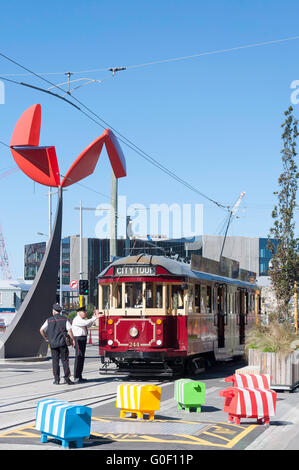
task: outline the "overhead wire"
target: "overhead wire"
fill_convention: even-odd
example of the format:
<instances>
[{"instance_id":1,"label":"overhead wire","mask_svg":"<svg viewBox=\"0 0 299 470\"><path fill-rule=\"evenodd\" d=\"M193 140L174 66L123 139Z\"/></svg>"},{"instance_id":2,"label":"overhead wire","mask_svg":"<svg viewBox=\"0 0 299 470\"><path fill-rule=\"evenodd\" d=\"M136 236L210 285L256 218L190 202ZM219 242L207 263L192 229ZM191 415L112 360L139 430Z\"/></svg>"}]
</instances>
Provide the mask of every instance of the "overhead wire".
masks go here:
<instances>
[{"instance_id":1,"label":"overhead wire","mask_svg":"<svg viewBox=\"0 0 299 470\"><path fill-rule=\"evenodd\" d=\"M58 97L71 104L78 110L91 120L101 127L105 129L105 126L107 126L118 135L120 141L144 159L159 169L170 177L207 200L221 208L227 210L225 206L218 201L211 198L190 184L156 160L127 138L111 125L77 98L71 95L73 100L80 104L88 113L78 106L77 106L68 99L47 90L42 89L23 82L18 82L6 79L17 84L31 87L41 91L43 91ZM65 93L65 90L38 74L11 58L0 52L0 56L42 80L49 84L54 86ZM89 114L94 116L104 124L100 123Z\"/></svg>"},{"instance_id":2,"label":"overhead wire","mask_svg":"<svg viewBox=\"0 0 299 470\"><path fill-rule=\"evenodd\" d=\"M125 70L138 68L167 63L185 60L206 56L219 54L241 50L275 44L282 43L290 41L298 40L299 36L293 36L286 38L278 39L253 43L248 44L229 48L219 49L189 55L157 60L133 65L126 65ZM72 74L90 73L101 72L107 72L111 68L107 67L105 68L91 69L83 70L72 72ZM39 72L38 75L61 75L65 74L65 71L61 72ZM4 76L22 76L29 75L32 73L25 74L11 73L1 74Z\"/></svg>"},{"instance_id":3,"label":"overhead wire","mask_svg":"<svg viewBox=\"0 0 299 470\"><path fill-rule=\"evenodd\" d=\"M219 207L227 210L228 207L209 197L188 183L159 162L141 149L135 144L123 135L96 113L75 97L71 95L74 100L82 106L90 113L106 125L116 132L122 142L134 151L140 156L149 162L169 176L189 189L197 193L206 199L215 204ZM229 48L203 52L201 53L154 61L133 65L126 66L125 69L134 69L147 66L160 64L190 59L210 55L225 53L245 49L286 42L299 39L299 35L286 38L255 43ZM74 104L71 100L45 89L23 82L18 82L5 78L8 76L23 76L27 74L2 74L1 79L20 85L32 88L42 92L47 93L65 101L73 106L98 125L104 128L104 126L99 123L80 108ZM28 75L33 75L65 93L65 90L56 85L41 75L52 75L66 73L64 72L57 72L37 73L26 67L2 53L0 53L1 56L26 71ZM74 72L72 74L95 72L103 72L110 69L92 69Z\"/></svg>"}]
</instances>

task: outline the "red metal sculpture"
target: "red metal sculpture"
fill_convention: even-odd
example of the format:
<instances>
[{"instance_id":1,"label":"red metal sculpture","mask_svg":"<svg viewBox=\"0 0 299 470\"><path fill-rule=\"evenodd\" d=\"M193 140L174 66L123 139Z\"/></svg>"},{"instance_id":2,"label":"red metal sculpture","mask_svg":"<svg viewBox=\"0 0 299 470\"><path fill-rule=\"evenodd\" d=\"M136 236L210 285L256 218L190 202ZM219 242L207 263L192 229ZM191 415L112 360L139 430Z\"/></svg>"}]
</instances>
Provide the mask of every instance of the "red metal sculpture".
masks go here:
<instances>
[{"instance_id":1,"label":"red metal sculpture","mask_svg":"<svg viewBox=\"0 0 299 470\"><path fill-rule=\"evenodd\" d=\"M105 144L112 168L116 177L119 178L126 176L126 165L123 153L114 134L110 129L106 129L103 134L90 144L77 158L68 171L61 184L56 151L54 146L39 146L40 131L41 125L41 108L40 104L36 104L27 109L19 119L16 125L11 139L10 146L14 159L21 170L28 176L35 181L41 184L52 187L64 187L69 186L83 179L93 173L97 163L104 144Z\"/></svg>"},{"instance_id":2,"label":"red metal sculpture","mask_svg":"<svg viewBox=\"0 0 299 470\"><path fill-rule=\"evenodd\" d=\"M52 232L45 254L33 283L23 303L0 341L0 356L4 358L29 357L47 356L48 344L44 342L39 332L40 325L45 321L51 311L56 299L57 281L60 260L63 194L63 187L73 184L93 173L104 143L116 178L126 176L126 168L124 156L113 133L108 129L82 152L68 171L61 184L59 167L54 146L39 146L41 122L41 107L39 103L27 109L19 119L14 129L10 144L10 148L14 159L20 169L33 180L44 185L58 188L58 201L56 214Z\"/></svg>"}]
</instances>

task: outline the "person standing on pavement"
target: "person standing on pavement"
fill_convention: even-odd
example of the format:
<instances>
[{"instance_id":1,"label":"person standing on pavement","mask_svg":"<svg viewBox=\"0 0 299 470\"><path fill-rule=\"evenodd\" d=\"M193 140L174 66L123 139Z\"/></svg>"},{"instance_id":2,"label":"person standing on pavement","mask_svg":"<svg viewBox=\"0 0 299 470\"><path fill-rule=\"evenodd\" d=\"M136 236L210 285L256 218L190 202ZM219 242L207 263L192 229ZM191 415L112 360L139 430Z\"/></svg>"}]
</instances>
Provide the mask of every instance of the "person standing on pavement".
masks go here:
<instances>
[{"instance_id":1,"label":"person standing on pavement","mask_svg":"<svg viewBox=\"0 0 299 470\"><path fill-rule=\"evenodd\" d=\"M72 330L75 341L75 352L74 375L74 379L75 383L82 383L88 381L82 377L83 368L84 368L85 353L87 341L88 328L92 326L96 320L100 315L98 310L94 310L94 315L89 319L86 318L86 308L87 307L83 306L76 309L77 315L74 319L72 323Z\"/></svg>"},{"instance_id":2,"label":"person standing on pavement","mask_svg":"<svg viewBox=\"0 0 299 470\"><path fill-rule=\"evenodd\" d=\"M54 384L58 385L60 382L60 360L61 360L64 372L64 383L71 385L75 384L70 379L69 356L69 352L66 340L66 335L69 334L73 344L75 343L70 322L61 313L62 309L60 305L56 303L53 306L52 317L48 318L41 327L40 332L43 337L49 344L51 349L52 363L52 367L54 378Z\"/></svg>"}]
</instances>

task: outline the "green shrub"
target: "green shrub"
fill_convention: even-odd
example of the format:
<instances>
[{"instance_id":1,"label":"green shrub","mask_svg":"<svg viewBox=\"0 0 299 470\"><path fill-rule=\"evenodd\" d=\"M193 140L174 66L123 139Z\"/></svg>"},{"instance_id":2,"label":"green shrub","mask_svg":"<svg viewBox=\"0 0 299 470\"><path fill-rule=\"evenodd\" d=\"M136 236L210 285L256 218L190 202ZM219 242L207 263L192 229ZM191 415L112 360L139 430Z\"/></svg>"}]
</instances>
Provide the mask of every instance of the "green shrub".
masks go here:
<instances>
[{"instance_id":1,"label":"green shrub","mask_svg":"<svg viewBox=\"0 0 299 470\"><path fill-rule=\"evenodd\" d=\"M248 353L248 349L256 349L262 352L273 352L285 355L290 354L296 347L294 348L295 341L297 337L290 323L285 321L281 323L277 321L273 321L268 325L256 325L250 329L247 338L245 348Z\"/></svg>"}]
</instances>

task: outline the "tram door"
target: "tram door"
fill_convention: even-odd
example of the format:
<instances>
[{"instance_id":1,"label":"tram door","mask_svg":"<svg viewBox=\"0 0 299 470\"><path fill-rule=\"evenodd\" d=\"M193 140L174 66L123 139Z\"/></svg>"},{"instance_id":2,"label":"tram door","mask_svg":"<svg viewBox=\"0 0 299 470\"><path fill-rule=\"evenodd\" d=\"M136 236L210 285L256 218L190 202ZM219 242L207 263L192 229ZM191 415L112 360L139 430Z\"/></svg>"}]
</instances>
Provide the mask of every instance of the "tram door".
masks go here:
<instances>
[{"instance_id":1,"label":"tram door","mask_svg":"<svg viewBox=\"0 0 299 470\"><path fill-rule=\"evenodd\" d=\"M245 296L245 292L240 289L239 292L239 344L244 344L245 342L245 321L246 317L245 313L245 305L246 301Z\"/></svg>"},{"instance_id":2,"label":"tram door","mask_svg":"<svg viewBox=\"0 0 299 470\"><path fill-rule=\"evenodd\" d=\"M217 289L217 322L218 344L218 348L224 348L225 346L225 313L224 309L225 303L225 291L224 286L218 286Z\"/></svg>"}]
</instances>

